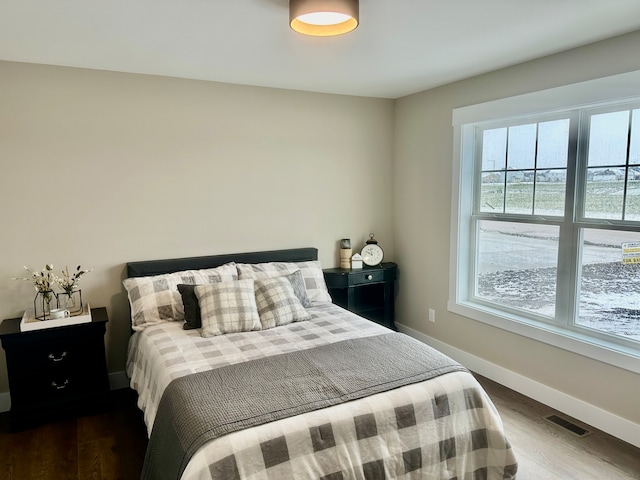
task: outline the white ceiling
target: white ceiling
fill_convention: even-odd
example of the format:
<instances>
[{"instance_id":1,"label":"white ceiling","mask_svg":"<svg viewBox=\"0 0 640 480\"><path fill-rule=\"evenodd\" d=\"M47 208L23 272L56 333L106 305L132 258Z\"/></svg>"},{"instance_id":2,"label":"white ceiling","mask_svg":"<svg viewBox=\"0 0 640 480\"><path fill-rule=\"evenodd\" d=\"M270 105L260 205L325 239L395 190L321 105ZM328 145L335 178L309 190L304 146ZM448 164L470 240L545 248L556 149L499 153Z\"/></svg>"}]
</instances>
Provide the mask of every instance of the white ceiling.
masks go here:
<instances>
[{"instance_id":1,"label":"white ceiling","mask_svg":"<svg viewBox=\"0 0 640 480\"><path fill-rule=\"evenodd\" d=\"M306 37L293 32L288 25L288 0L0 0L0 59L5 60L169 76L290 89L374 97L395 98L464 78L621 34L640 29L640 0L360 0L360 25L353 33L331 38Z\"/></svg>"}]
</instances>

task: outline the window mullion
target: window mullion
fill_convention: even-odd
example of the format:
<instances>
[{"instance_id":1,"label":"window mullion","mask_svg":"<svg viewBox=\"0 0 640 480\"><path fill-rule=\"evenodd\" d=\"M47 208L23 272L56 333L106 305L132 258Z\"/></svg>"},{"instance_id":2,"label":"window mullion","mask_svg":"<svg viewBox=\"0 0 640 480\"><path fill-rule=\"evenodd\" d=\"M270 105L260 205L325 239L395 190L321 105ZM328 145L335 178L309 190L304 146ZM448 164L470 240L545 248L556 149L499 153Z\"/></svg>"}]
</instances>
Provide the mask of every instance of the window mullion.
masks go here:
<instances>
[{"instance_id":1,"label":"window mullion","mask_svg":"<svg viewBox=\"0 0 640 480\"><path fill-rule=\"evenodd\" d=\"M534 155L533 178L533 196L531 210L531 214L534 215L536 211L536 192L537 188L538 168L538 157L539 135L539 122L536 122L535 127L535 138Z\"/></svg>"},{"instance_id":2,"label":"window mullion","mask_svg":"<svg viewBox=\"0 0 640 480\"><path fill-rule=\"evenodd\" d=\"M581 123L579 113L573 112L570 117L565 200L565 207L563 220L560 226L558 255L556 301L556 321L565 326L573 325L576 312L580 281L577 274L579 273L578 260L581 246L579 229L575 226L576 210L581 204L580 197L584 191L580 178L587 176L581 174L581 152L587 152L582 143L585 138Z\"/></svg>"},{"instance_id":3,"label":"window mullion","mask_svg":"<svg viewBox=\"0 0 640 480\"><path fill-rule=\"evenodd\" d=\"M630 162L631 147L632 139L632 131L633 111L631 108L629 111L628 124L627 143L625 167L623 196L622 207L622 220L626 220L627 191L629 183L628 182Z\"/></svg>"}]
</instances>

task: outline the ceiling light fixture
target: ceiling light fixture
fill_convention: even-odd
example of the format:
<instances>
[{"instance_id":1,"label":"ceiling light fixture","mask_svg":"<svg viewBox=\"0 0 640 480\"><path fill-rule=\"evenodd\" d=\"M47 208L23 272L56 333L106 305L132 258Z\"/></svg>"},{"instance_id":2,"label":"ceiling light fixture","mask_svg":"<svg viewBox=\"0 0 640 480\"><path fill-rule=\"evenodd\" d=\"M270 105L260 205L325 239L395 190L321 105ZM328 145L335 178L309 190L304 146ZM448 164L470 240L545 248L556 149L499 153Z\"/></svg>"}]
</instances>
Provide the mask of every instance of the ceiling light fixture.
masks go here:
<instances>
[{"instance_id":1,"label":"ceiling light fixture","mask_svg":"<svg viewBox=\"0 0 640 480\"><path fill-rule=\"evenodd\" d=\"M359 0L289 0L290 25L293 30L302 34L314 36L333 36L347 33L355 29L359 23Z\"/></svg>"}]
</instances>

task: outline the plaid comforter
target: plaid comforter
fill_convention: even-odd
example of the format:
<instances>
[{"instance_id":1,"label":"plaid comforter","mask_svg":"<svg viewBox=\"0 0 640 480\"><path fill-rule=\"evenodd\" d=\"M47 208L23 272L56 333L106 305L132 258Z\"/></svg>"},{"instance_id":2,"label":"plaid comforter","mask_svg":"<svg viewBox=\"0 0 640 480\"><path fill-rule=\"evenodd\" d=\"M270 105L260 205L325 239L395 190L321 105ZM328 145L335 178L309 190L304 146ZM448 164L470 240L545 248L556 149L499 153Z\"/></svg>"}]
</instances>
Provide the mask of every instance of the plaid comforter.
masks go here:
<instances>
[{"instance_id":1,"label":"plaid comforter","mask_svg":"<svg viewBox=\"0 0 640 480\"><path fill-rule=\"evenodd\" d=\"M502 424L492 403L470 374L457 372L376 395L235 432L207 443L192 458L181 479L275 479L292 478L353 479L414 478L445 479L515 479L515 457L503 433ZM324 304L310 309L312 320L263 331L224 335L206 339L200 337L197 331L183 331L178 323L156 325L134 335L131 339L127 369L132 385L139 393L139 406L145 411L145 419L150 432L162 392L172 379L194 372L289 351L300 350L341 340L381 334L387 330L330 304Z\"/></svg>"}]
</instances>

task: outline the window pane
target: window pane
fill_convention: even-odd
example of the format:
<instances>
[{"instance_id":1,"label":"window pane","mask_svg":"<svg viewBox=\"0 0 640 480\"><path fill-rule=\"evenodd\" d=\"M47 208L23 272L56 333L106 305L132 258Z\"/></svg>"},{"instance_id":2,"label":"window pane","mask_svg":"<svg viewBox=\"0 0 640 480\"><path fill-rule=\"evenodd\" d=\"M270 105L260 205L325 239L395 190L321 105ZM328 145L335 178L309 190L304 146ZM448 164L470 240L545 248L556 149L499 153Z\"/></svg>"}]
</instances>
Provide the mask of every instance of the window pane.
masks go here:
<instances>
[{"instance_id":1,"label":"window pane","mask_svg":"<svg viewBox=\"0 0 640 480\"><path fill-rule=\"evenodd\" d=\"M533 169L535 165L536 133L536 124L531 124L511 127L508 132L508 169Z\"/></svg>"},{"instance_id":2,"label":"window pane","mask_svg":"<svg viewBox=\"0 0 640 480\"><path fill-rule=\"evenodd\" d=\"M633 110L629 161L627 190L627 194L625 212L625 220L640 221L640 109Z\"/></svg>"},{"instance_id":3,"label":"window pane","mask_svg":"<svg viewBox=\"0 0 640 480\"><path fill-rule=\"evenodd\" d=\"M556 168L567 168L567 162L568 152L569 130L570 123L568 118L556 121L542 122L539 125L538 138L538 150L537 169Z\"/></svg>"},{"instance_id":4,"label":"window pane","mask_svg":"<svg viewBox=\"0 0 640 480\"><path fill-rule=\"evenodd\" d=\"M538 172L536 176L535 203L535 208L534 213L537 215L563 216L565 203L566 177L566 170L562 169L556 170L547 170L542 172Z\"/></svg>"},{"instance_id":5,"label":"window pane","mask_svg":"<svg viewBox=\"0 0 640 480\"><path fill-rule=\"evenodd\" d=\"M479 225L475 286L474 290L477 297L490 302L544 315L551 317L555 316L556 274L557 268L559 228L555 226L493 221L479 221Z\"/></svg>"},{"instance_id":6,"label":"window pane","mask_svg":"<svg viewBox=\"0 0 640 480\"><path fill-rule=\"evenodd\" d=\"M506 162L506 148L507 128L498 128L500 129L485 130L483 133L482 171L504 170Z\"/></svg>"},{"instance_id":7,"label":"window pane","mask_svg":"<svg viewBox=\"0 0 640 480\"><path fill-rule=\"evenodd\" d=\"M630 167L628 180L625 215L625 220L640 221L640 168L634 169Z\"/></svg>"},{"instance_id":8,"label":"window pane","mask_svg":"<svg viewBox=\"0 0 640 480\"><path fill-rule=\"evenodd\" d=\"M587 175L586 199L585 204L585 218L610 219L622 220L622 211L624 188L624 169L598 168L589 168Z\"/></svg>"},{"instance_id":9,"label":"window pane","mask_svg":"<svg viewBox=\"0 0 640 480\"><path fill-rule=\"evenodd\" d=\"M584 229L581 260L581 277L579 303L579 313L576 324L611 334L633 339L640 340L640 233L593 229ZM623 253L626 258L623 262Z\"/></svg>"},{"instance_id":10,"label":"window pane","mask_svg":"<svg viewBox=\"0 0 640 480\"><path fill-rule=\"evenodd\" d=\"M480 212L503 213L504 201L504 173L492 172L494 173L483 173L482 178L480 208Z\"/></svg>"},{"instance_id":11,"label":"window pane","mask_svg":"<svg viewBox=\"0 0 640 480\"><path fill-rule=\"evenodd\" d=\"M621 166L626 164L629 121L629 110L615 112L595 115L591 116L590 126L588 156L588 166L610 166L617 165Z\"/></svg>"},{"instance_id":12,"label":"window pane","mask_svg":"<svg viewBox=\"0 0 640 480\"><path fill-rule=\"evenodd\" d=\"M520 171L516 172L508 172L507 175L506 205L505 212L516 214L532 214L533 208L533 185L534 171Z\"/></svg>"}]
</instances>

